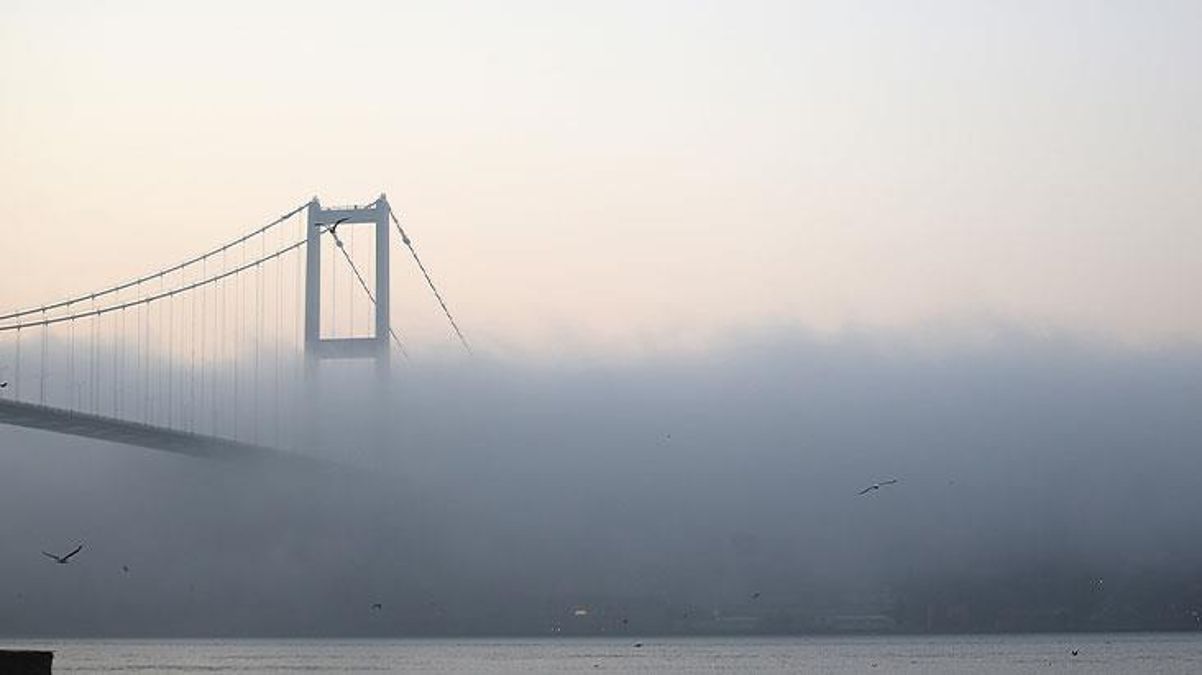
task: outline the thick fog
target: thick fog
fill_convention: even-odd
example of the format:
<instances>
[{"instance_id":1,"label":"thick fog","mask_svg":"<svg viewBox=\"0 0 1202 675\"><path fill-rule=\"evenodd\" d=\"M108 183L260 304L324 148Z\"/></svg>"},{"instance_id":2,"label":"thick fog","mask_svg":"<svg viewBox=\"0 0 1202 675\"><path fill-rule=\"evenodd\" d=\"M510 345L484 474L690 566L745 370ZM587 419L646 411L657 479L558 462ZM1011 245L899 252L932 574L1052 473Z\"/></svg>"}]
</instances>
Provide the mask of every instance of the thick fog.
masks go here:
<instances>
[{"instance_id":1,"label":"thick fog","mask_svg":"<svg viewBox=\"0 0 1202 675\"><path fill-rule=\"evenodd\" d=\"M373 404L368 373L331 377L321 389L315 449L329 464L212 461L0 426L0 635L243 635L632 634L744 631L1190 628L1202 606L1202 351L1189 347L1138 351L1086 340L999 330L980 340L933 342L884 330L830 338L786 330L745 336L704 352L610 360L546 361L477 357L468 361L399 363L387 406ZM67 551L79 541L85 549L68 565L56 565L39 551ZM900 481L860 496L860 489L891 477Z\"/></svg>"}]
</instances>

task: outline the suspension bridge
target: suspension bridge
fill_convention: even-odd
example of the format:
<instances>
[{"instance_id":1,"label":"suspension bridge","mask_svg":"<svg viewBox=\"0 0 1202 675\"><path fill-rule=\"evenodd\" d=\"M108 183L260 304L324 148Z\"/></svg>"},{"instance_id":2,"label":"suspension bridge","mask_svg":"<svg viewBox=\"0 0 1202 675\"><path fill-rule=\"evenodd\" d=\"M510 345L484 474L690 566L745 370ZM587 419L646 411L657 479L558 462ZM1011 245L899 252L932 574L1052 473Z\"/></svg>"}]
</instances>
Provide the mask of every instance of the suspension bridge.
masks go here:
<instances>
[{"instance_id":1,"label":"suspension bridge","mask_svg":"<svg viewBox=\"0 0 1202 675\"><path fill-rule=\"evenodd\" d=\"M405 346L390 317L391 251L402 245L415 262L463 348L471 349L385 195L367 205L324 207L316 197L233 240L195 256L134 279L45 304L0 313L0 423L208 458L256 457L305 450L310 440L304 421L313 419L313 397L304 394L315 384L322 361L353 359L375 361L376 386L386 387L394 354L405 356Z\"/></svg>"}]
</instances>

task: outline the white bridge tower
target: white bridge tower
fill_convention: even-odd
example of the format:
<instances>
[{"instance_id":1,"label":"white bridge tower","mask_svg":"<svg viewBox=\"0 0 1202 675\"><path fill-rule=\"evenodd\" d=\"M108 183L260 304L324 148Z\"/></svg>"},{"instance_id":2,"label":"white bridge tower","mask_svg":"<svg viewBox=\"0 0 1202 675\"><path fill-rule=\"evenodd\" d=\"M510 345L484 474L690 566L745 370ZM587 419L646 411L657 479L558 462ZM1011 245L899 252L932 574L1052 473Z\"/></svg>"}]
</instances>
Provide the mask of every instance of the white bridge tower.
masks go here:
<instances>
[{"instance_id":1,"label":"white bridge tower","mask_svg":"<svg viewBox=\"0 0 1202 675\"><path fill-rule=\"evenodd\" d=\"M385 195L381 194L374 203L364 206L323 208L316 197L308 204L307 215L304 344L306 376L312 386L321 360L338 359L373 359L381 382L386 382L390 373L390 233L390 207ZM321 337L321 277L323 268L321 238L331 227L346 228L372 224L375 231L374 334L366 337ZM336 245L341 247L341 242L336 238Z\"/></svg>"}]
</instances>

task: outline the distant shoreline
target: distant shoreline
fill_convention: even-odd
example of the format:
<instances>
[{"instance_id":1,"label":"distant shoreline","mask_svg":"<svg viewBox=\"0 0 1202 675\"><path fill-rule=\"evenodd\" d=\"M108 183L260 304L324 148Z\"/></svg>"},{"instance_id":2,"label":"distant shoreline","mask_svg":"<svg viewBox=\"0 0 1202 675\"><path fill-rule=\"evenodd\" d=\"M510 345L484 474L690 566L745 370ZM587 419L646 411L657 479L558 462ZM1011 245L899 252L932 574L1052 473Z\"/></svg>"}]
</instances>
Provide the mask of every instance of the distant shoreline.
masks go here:
<instances>
[{"instance_id":1,"label":"distant shoreline","mask_svg":"<svg viewBox=\"0 0 1202 675\"><path fill-rule=\"evenodd\" d=\"M629 639L748 638L810 638L967 637L1044 636L1069 635L1099 636L1108 635L1177 635L1196 634L1202 638L1202 630L1178 629L1108 629L1106 630L946 631L917 632L913 631L872 632L857 631L792 633L775 632L679 633L630 631L626 634L604 633L553 634L535 633L412 634L404 635L142 635L10 635L0 636L0 650L8 648L5 642L30 643L65 641L228 641L342 641L375 640L419 641L462 640L466 641L487 640L625 640Z\"/></svg>"}]
</instances>

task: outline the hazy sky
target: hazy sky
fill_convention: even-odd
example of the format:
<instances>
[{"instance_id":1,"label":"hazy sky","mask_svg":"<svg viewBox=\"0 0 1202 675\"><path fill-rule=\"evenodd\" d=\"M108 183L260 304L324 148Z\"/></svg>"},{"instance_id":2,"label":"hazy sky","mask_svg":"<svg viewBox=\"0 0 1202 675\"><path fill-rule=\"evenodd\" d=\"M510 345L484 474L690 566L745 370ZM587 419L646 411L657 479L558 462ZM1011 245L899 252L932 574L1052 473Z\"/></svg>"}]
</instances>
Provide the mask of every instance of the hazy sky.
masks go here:
<instances>
[{"instance_id":1,"label":"hazy sky","mask_svg":"<svg viewBox=\"0 0 1202 675\"><path fill-rule=\"evenodd\" d=\"M26 306L142 273L256 227L316 194L330 202L367 201L383 190L401 210L472 337L496 350L674 348L763 323L811 328L961 326L998 320L1145 345L1202 341L1202 319L1192 291L1202 286L1202 113L1202 4L1194 2L471 3L299 2L18 2L0 1L0 196L6 211L0 307ZM428 343L448 340L420 287L408 276L396 294L397 322Z\"/></svg>"}]
</instances>

